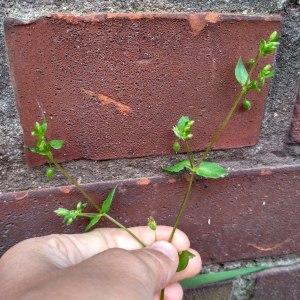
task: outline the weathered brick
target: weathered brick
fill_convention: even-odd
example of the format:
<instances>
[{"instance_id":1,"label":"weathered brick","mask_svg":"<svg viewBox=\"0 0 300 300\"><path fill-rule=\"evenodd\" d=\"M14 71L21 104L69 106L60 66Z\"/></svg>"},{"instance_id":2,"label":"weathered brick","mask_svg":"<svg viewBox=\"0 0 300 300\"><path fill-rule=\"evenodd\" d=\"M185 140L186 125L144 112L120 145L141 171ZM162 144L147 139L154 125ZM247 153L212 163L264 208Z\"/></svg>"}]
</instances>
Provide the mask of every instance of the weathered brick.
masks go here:
<instances>
[{"instance_id":1,"label":"weathered brick","mask_svg":"<svg viewBox=\"0 0 300 300\"><path fill-rule=\"evenodd\" d=\"M298 91L297 99L294 110L294 114L292 124L290 135L292 140L292 142L299 143L300 143L300 87Z\"/></svg>"},{"instance_id":2,"label":"weathered brick","mask_svg":"<svg viewBox=\"0 0 300 300\"><path fill-rule=\"evenodd\" d=\"M296 300L300 299L300 264L292 267L282 268L267 271L262 273L257 276L256 281L253 297L252 299L257 300L267 300L271 299L282 300Z\"/></svg>"},{"instance_id":3,"label":"weathered brick","mask_svg":"<svg viewBox=\"0 0 300 300\"><path fill-rule=\"evenodd\" d=\"M272 168L238 171L234 172L228 177L218 181L199 180L195 185L188 208L180 226L190 236L192 246L199 250L205 263L213 263L293 253L299 252L299 221L300 170L298 165L284 168ZM61 221L52 211L62 206L72 209L76 202L84 198L71 186L46 189L42 189L10 193L0 195L0 227L2 231L0 238L0 253L17 242L26 238L58 232L81 232L84 227L84 221L80 221L69 227L63 226ZM184 190L185 180L178 177L161 176L163 177L145 178L111 182L103 182L84 185L86 189L100 201L112 187L118 185L117 196L112 207L112 214L127 226L141 225L146 223L147 218L151 215L161 224L172 225ZM105 222L102 226L109 225Z\"/></svg>"},{"instance_id":4,"label":"weathered brick","mask_svg":"<svg viewBox=\"0 0 300 300\"><path fill-rule=\"evenodd\" d=\"M232 283L230 280L229 282L219 283L220 284L215 284L204 286L200 288L194 289L189 289L185 290L184 295L184 299L187 300L226 300L230 299L232 287Z\"/></svg>"},{"instance_id":5,"label":"weathered brick","mask_svg":"<svg viewBox=\"0 0 300 300\"><path fill-rule=\"evenodd\" d=\"M258 41L280 26L280 16L254 16L207 13L188 14L184 13L154 14L129 14L105 14L81 16L59 14L41 18L27 24L8 18L5 23L6 39L14 87L26 145L31 144L33 140L30 134L31 129L36 120L41 117L39 103L46 112L49 120L49 136L66 139L66 147L59 155L59 160L69 160L81 158L96 159L104 159L167 154L171 153L170 145L173 140L172 127L179 117L184 114L191 116L195 121L195 141L192 146L194 150L203 149L212 133L224 117L238 89L233 73L237 59L240 55L246 60L255 55ZM254 145L258 138L267 90L267 86L261 94L254 93L249 96L253 101L253 109L246 113L240 110L216 146L217 150ZM29 164L34 165L42 162L40 157L27 154Z\"/></svg>"}]
</instances>

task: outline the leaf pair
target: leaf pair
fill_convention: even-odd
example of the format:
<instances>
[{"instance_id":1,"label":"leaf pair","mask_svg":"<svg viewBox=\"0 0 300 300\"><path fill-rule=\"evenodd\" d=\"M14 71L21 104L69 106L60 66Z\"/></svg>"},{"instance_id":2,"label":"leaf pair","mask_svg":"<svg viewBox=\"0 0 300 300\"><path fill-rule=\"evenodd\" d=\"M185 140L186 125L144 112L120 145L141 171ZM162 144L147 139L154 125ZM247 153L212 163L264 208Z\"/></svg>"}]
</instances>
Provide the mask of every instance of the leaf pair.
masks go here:
<instances>
[{"instance_id":1,"label":"leaf pair","mask_svg":"<svg viewBox=\"0 0 300 300\"><path fill-rule=\"evenodd\" d=\"M97 224L103 216L109 212L116 190L117 186L114 189L110 191L105 200L103 201L102 206L99 212L97 213L92 213L90 214L84 213L84 208L85 208L87 204L80 202L78 202L78 203L75 210L69 210L65 208L58 208L58 209L54 211L57 215L62 217L64 218L64 222L68 225L72 224L78 217L87 217L91 219L85 229L85 232L89 230Z\"/></svg>"},{"instance_id":2,"label":"leaf pair","mask_svg":"<svg viewBox=\"0 0 300 300\"><path fill-rule=\"evenodd\" d=\"M169 166L163 168L163 170L168 172L171 173L178 173L186 169L196 173L198 176L206 178L215 179L222 178L228 175L228 171L220 165L216 163L212 162L207 162L205 161L203 162L192 170L189 160L183 160L173 165Z\"/></svg>"},{"instance_id":3,"label":"leaf pair","mask_svg":"<svg viewBox=\"0 0 300 300\"><path fill-rule=\"evenodd\" d=\"M114 188L114 189L110 191L106 198L103 202L101 207L100 212L91 217L91 218L88 224L85 229L85 231L88 231L96 225L104 215L108 213L110 210L111 205L115 195L116 189L117 187Z\"/></svg>"}]
</instances>

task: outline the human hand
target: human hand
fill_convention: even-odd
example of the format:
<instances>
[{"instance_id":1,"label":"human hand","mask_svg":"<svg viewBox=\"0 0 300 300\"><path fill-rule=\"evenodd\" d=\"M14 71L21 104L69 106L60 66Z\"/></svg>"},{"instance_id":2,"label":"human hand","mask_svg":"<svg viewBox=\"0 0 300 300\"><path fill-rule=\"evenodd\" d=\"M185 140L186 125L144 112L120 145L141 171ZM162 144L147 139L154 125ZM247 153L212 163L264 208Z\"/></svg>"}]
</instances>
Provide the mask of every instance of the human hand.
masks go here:
<instances>
[{"instance_id":1,"label":"human hand","mask_svg":"<svg viewBox=\"0 0 300 300\"><path fill-rule=\"evenodd\" d=\"M25 240L14 246L5 253L0 260L0 285L1 295L5 300L18 299L43 300L54 299L103 299L107 300L116 299L128 300L143 299L159 299L159 291L165 287L165 300L175 300L182 299L183 291L178 281L196 275L201 269L201 260L199 254L194 250L189 249L190 245L188 237L181 230L176 230L172 244L167 242L172 228L165 226L158 226L155 232L144 226L129 229L148 246L142 249L139 243L135 240L122 229L108 228L96 229L88 233L68 235L64 234L57 234ZM186 269L177 273L178 257L177 252L188 250L195 254L194 258L190 260Z\"/></svg>"}]
</instances>

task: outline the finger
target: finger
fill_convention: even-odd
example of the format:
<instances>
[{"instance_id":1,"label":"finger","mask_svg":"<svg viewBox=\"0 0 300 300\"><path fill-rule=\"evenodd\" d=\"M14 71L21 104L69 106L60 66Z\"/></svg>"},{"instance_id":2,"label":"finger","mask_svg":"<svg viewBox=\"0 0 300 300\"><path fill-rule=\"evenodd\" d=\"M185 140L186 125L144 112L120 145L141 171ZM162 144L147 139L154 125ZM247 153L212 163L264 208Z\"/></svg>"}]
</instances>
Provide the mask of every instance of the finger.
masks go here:
<instances>
[{"instance_id":1,"label":"finger","mask_svg":"<svg viewBox=\"0 0 300 300\"><path fill-rule=\"evenodd\" d=\"M128 250L132 250L139 249L142 247L137 240L136 240L125 231L123 229L113 228L100 228L95 230L91 232L98 233L104 235L107 242L107 249L109 248L116 247ZM151 230L148 226L140 226L129 228L129 230L141 240L146 246L150 245L156 241L168 241L172 231L172 227L166 226L158 226L156 231ZM176 247L179 252L188 249L190 245L189 239L185 233L177 229L172 240L172 244ZM112 244L109 243L112 242Z\"/></svg>"},{"instance_id":2,"label":"finger","mask_svg":"<svg viewBox=\"0 0 300 300\"><path fill-rule=\"evenodd\" d=\"M165 288L164 291L164 300L182 300L183 296L183 290L180 284L178 283L173 283ZM155 295L154 300L159 300L161 291Z\"/></svg>"},{"instance_id":3,"label":"finger","mask_svg":"<svg viewBox=\"0 0 300 300\"><path fill-rule=\"evenodd\" d=\"M59 269L47 280L43 281L43 284L37 286L31 293L28 299L40 299L45 295L51 295L46 299L66 299L72 290L73 298L80 299L102 299L104 295L109 295L107 299L152 299L157 292L164 287L170 285L178 264L178 258L177 249L171 244L165 241L159 241L146 248L130 251L117 248L106 250L72 267L63 269Z\"/></svg>"},{"instance_id":4,"label":"finger","mask_svg":"<svg viewBox=\"0 0 300 300\"><path fill-rule=\"evenodd\" d=\"M147 287L148 290L151 290L153 295L157 292L169 285L174 277L178 264L178 253L176 248L171 244L165 241L159 241L154 243L149 247L138 250L132 251L144 264L149 269L145 272L146 276L144 278L143 286Z\"/></svg>"},{"instance_id":5,"label":"finger","mask_svg":"<svg viewBox=\"0 0 300 300\"><path fill-rule=\"evenodd\" d=\"M130 235L122 229L110 228L99 228L87 233L80 234L60 235L52 235L40 238L45 240L45 251L47 251L54 264L60 267L68 267L79 263L101 252L111 248L119 248L129 250L133 250L140 249L142 246ZM136 227L130 228L128 229L147 245L151 245L156 240L162 240L167 241L172 230L172 227L164 226L158 226L156 232L155 232L146 226ZM185 233L179 230L176 230L172 243L174 245L178 252L188 249L190 244L189 240Z\"/></svg>"}]
</instances>

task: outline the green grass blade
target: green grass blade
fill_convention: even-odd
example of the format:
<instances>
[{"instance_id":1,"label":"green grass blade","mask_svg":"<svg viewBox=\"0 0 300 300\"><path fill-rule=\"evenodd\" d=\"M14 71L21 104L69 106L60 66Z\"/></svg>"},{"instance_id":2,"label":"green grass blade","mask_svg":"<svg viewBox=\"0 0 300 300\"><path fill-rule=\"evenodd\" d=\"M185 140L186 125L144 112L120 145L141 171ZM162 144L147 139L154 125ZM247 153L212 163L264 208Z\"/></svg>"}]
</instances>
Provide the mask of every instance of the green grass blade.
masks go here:
<instances>
[{"instance_id":1,"label":"green grass blade","mask_svg":"<svg viewBox=\"0 0 300 300\"><path fill-rule=\"evenodd\" d=\"M230 270L218 272L214 272L205 274L200 274L195 276L195 277L181 281L181 285L186 289L192 288L196 288L200 286L215 283L232 279L253 273L259 272L263 270L270 268L266 266L255 266L253 267L246 267L238 268Z\"/></svg>"}]
</instances>

